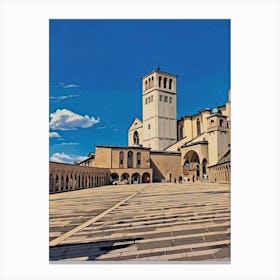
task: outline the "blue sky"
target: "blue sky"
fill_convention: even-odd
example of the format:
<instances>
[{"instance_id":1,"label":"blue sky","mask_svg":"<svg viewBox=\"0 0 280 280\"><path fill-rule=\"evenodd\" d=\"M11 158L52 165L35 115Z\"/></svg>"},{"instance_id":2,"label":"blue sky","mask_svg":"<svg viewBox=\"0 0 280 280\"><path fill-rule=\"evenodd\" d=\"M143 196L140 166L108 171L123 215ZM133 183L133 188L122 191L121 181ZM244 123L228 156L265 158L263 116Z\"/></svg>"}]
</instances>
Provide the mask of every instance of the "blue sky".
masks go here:
<instances>
[{"instance_id":1,"label":"blue sky","mask_svg":"<svg viewBox=\"0 0 280 280\"><path fill-rule=\"evenodd\" d=\"M50 41L50 75L49 79L50 87L49 93L50 147L49 152L51 160L70 163L76 160L81 160L94 150L95 144L127 145L127 131L134 117L142 118L141 89L141 77L154 70L159 62L161 70L178 75L177 84L177 117L195 113L201 109L223 104L227 99L227 92L230 87L230 20L50 20L49 30Z\"/></svg>"}]
</instances>

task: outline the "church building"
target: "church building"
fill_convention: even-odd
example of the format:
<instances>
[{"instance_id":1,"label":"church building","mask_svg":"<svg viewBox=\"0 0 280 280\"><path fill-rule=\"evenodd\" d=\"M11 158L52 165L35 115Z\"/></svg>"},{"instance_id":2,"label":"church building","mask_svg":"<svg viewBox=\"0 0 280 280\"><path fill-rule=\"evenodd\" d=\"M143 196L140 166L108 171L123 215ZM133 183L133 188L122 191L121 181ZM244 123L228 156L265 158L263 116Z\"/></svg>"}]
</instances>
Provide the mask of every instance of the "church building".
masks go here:
<instances>
[{"instance_id":1,"label":"church building","mask_svg":"<svg viewBox=\"0 0 280 280\"><path fill-rule=\"evenodd\" d=\"M213 181L229 181L230 173L230 125L231 121L230 116L230 89L228 92L228 100L225 105L219 106L212 109L206 108L193 115L187 115L178 120L176 118L177 97L176 84L176 75L164 72L158 68L142 78L142 106L143 122L136 116L128 130L128 146L132 146L139 145L151 148L151 155L159 151L163 154L180 152L180 173L179 180L188 181L192 181L201 180L209 178ZM215 169L225 155L227 155L227 160L222 162L222 166L217 167L224 173L223 176L216 176L217 170Z\"/></svg>"},{"instance_id":2,"label":"church building","mask_svg":"<svg viewBox=\"0 0 280 280\"><path fill-rule=\"evenodd\" d=\"M161 71L159 67L142 77L142 119L136 116L128 129L128 146L104 145L96 145L94 153L90 153L87 159L75 165L67 165L50 163L50 192L57 192L98 186L106 184L132 184L158 182L174 183L203 181L216 182L230 182L230 155L231 99L229 90L226 104L211 109L205 108L192 115L187 115L177 120L177 91L176 87L177 75Z\"/></svg>"}]
</instances>

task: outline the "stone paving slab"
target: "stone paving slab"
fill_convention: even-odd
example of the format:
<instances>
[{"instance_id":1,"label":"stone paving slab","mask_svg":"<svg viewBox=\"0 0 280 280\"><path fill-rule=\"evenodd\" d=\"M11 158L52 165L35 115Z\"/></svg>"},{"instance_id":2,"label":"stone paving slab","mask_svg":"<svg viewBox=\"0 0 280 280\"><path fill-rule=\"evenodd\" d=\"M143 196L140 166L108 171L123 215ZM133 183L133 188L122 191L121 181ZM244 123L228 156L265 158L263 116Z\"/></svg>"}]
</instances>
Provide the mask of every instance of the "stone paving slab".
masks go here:
<instances>
[{"instance_id":1,"label":"stone paving slab","mask_svg":"<svg viewBox=\"0 0 280 280\"><path fill-rule=\"evenodd\" d=\"M230 260L230 186L226 184L196 184L153 184L139 185L109 186L58 194L50 195L50 246L50 260L65 261L74 260L117 261L161 261L165 260L174 261L208 261Z\"/></svg>"}]
</instances>

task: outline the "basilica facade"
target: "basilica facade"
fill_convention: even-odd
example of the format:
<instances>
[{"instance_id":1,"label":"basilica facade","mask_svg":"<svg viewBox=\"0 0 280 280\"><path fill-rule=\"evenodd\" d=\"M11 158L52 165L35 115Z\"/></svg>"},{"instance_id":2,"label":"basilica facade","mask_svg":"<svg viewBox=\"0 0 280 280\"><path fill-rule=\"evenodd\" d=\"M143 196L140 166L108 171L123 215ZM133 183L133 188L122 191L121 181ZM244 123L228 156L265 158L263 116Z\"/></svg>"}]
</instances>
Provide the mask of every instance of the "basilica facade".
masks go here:
<instances>
[{"instance_id":1,"label":"basilica facade","mask_svg":"<svg viewBox=\"0 0 280 280\"><path fill-rule=\"evenodd\" d=\"M156 182L168 182L173 183L202 181L217 182L230 182L230 137L231 117L230 108L231 104L230 89L228 93L228 99L226 104L212 108L205 108L194 114L177 119L177 76L163 71L157 68L142 78L142 118L135 116L128 129L128 146L104 145L96 145L94 153L90 153L87 159L77 164L72 168L67 165L64 171L61 163L57 173L54 166L59 166L50 163L52 168L50 176L51 185L50 192L56 192L97 186L109 184L132 184ZM69 171L71 168L76 172ZM68 169L69 175L66 175Z\"/></svg>"},{"instance_id":2,"label":"basilica facade","mask_svg":"<svg viewBox=\"0 0 280 280\"><path fill-rule=\"evenodd\" d=\"M230 181L230 127L231 123L230 110L231 102L230 89L228 92L228 101L224 105L213 108L206 108L192 115L187 115L178 120L176 118L177 97L176 82L177 76L162 71L158 68L142 78L142 107L143 121L136 117L133 121L128 131L128 146L142 145L151 149L151 154L160 151L164 154L169 155L172 153L180 153L180 171L175 173L180 173L179 180L186 181L206 180L217 181ZM170 180L167 175L164 180Z\"/></svg>"}]
</instances>

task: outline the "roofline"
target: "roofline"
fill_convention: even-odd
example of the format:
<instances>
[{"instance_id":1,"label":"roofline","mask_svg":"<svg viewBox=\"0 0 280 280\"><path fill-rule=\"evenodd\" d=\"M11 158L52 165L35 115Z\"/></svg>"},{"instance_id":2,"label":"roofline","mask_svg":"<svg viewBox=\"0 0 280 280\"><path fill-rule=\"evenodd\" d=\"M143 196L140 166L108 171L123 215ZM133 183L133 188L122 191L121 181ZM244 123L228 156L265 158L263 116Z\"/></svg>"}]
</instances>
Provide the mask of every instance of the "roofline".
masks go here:
<instances>
[{"instance_id":1,"label":"roofline","mask_svg":"<svg viewBox=\"0 0 280 280\"><path fill-rule=\"evenodd\" d=\"M149 152L151 153L149 154L170 154L177 155L181 155L181 152L171 151L163 151L153 150Z\"/></svg>"},{"instance_id":2,"label":"roofline","mask_svg":"<svg viewBox=\"0 0 280 280\"><path fill-rule=\"evenodd\" d=\"M141 118L135 117L131 123L128 129L129 132L129 130L136 119L138 119L142 124L143 127L143 122L139 119Z\"/></svg>"},{"instance_id":3,"label":"roofline","mask_svg":"<svg viewBox=\"0 0 280 280\"><path fill-rule=\"evenodd\" d=\"M156 69L154 69L154 70L147 74L142 77L141 79L143 79L152 74L152 73L156 73L154 72L165 74L178 78L178 75L169 73L167 72Z\"/></svg>"},{"instance_id":4,"label":"roofline","mask_svg":"<svg viewBox=\"0 0 280 280\"><path fill-rule=\"evenodd\" d=\"M214 167L225 163L231 162L231 160L227 160L227 161L222 162L214 164L215 165L208 166L208 168Z\"/></svg>"},{"instance_id":5,"label":"roofline","mask_svg":"<svg viewBox=\"0 0 280 280\"><path fill-rule=\"evenodd\" d=\"M206 111L211 111L211 109L209 108L205 108L200 110L196 113L194 114L188 114L184 116L181 117L178 121L182 120L186 118L191 117L191 118L197 115L201 114L201 112ZM225 104L218 106L215 107L222 108L220 107L224 107L227 105ZM224 116L223 114L222 116Z\"/></svg>"},{"instance_id":6,"label":"roofline","mask_svg":"<svg viewBox=\"0 0 280 280\"><path fill-rule=\"evenodd\" d=\"M207 144L208 146L208 141L204 140L202 141L200 141L192 143L182 145L181 148L190 147L190 146L199 145L199 144L203 145Z\"/></svg>"},{"instance_id":7,"label":"roofline","mask_svg":"<svg viewBox=\"0 0 280 280\"><path fill-rule=\"evenodd\" d=\"M149 148L141 146L127 146L111 145L104 145L98 144L94 146L97 147L112 148L128 149L136 149L149 150L152 148Z\"/></svg>"}]
</instances>

